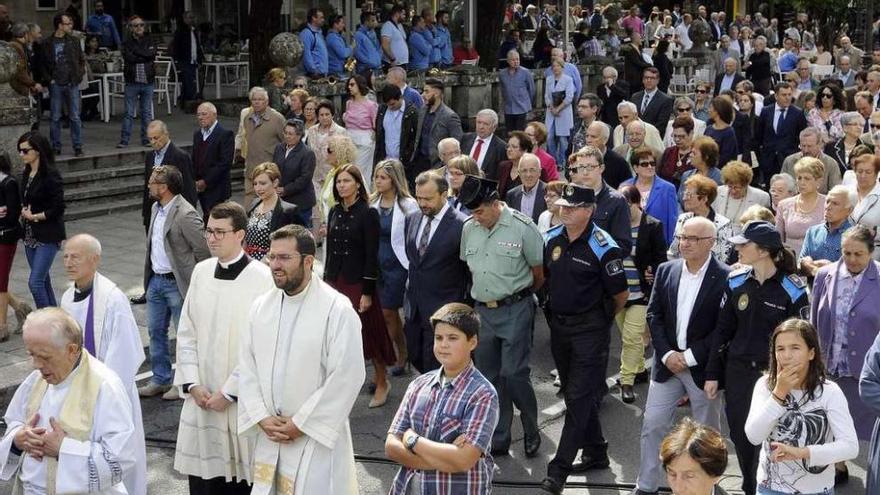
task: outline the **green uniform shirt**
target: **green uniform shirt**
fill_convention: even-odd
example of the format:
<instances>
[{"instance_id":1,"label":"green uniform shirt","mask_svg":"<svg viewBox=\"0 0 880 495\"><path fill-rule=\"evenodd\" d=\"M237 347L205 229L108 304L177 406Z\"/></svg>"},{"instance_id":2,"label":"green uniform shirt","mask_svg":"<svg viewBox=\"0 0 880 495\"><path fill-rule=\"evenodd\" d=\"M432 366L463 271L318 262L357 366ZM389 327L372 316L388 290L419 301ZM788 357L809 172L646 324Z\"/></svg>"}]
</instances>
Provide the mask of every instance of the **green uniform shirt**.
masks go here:
<instances>
[{"instance_id":1,"label":"green uniform shirt","mask_svg":"<svg viewBox=\"0 0 880 495\"><path fill-rule=\"evenodd\" d=\"M472 275L471 295L477 301L485 303L503 299L531 286L534 282L531 267L543 265L543 238L530 218L504 205L499 219L491 230L487 230L472 218L467 220L463 227L460 251L460 258L466 262Z\"/></svg>"}]
</instances>

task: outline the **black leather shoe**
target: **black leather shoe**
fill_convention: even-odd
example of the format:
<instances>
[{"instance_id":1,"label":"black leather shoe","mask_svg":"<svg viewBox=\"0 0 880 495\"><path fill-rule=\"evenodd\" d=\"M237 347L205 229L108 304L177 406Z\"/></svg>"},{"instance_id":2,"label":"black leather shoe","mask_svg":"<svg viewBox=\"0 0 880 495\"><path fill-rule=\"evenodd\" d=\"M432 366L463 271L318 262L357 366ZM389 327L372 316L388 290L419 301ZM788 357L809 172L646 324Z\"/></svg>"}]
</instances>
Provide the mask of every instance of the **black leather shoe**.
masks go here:
<instances>
[{"instance_id":1,"label":"black leather shoe","mask_svg":"<svg viewBox=\"0 0 880 495\"><path fill-rule=\"evenodd\" d=\"M537 456L539 450L541 445L541 438L540 433L537 433L532 436L526 435L524 439L524 450L526 457L531 458Z\"/></svg>"},{"instance_id":2,"label":"black leather shoe","mask_svg":"<svg viewBox=\"0 0 880 495\"><path fill-rule=\"evenodd\" d=\"M509 450L509 446L501 447L497 447L493 446L490 451L491 455L494 457L500 457L509 456L510 454Z\"/></svg>"},{"instance_id":3,"label":"black leather shoe","mask_svg":"<svg viewBox=\"0 0 880 495\"><path fill-rule=\"evenodd\" d=\"M650 379L651 373L649 369L646 369L641 372L636 374L635 377L634 383L638 384L643 383L647 383Z\"/></svg>"},{"instance_id":4,"label":"black leather shoe","mask_svg":"<svg viewBox=\"0 0 880 495\"><path fill-rule=\"evenodd\" d=\"M133 296L129 298L131 304L145 304L146 302L146 294L144 293L139 296Z\"/></svg>"},{"instance_id":5,"label":"black leather shoe","mask_svg":"<svg viewBox=\"0 0 880 495\"><path fill-rule=\"evenodd\" d=\"M632 385L621 385L621 398L624 403L630 404L635 401L635 396L634 391Z\"/></svg>"},{"instance_id":6,"label":"black leather shoe","mask_svg":"<svg viewBox=\"0 0 880 495\"><path fill-rule=\"evenodd\" d=\"M610 468L610 461L606 454L603 454L594 456L582 455L580 460L573 463L571 469L572 473L582 473L590 470L605 469Z\"/></svg>"},{"instance_id":7,"label":"black leather shoe","mask_svg":"<svg viewBox=\"0 0 880 495\"><path fill-rule=\"evenodd\" d=\"M548 477L541 482L540 489L544 492L550 493L556 495L561 495L563 491L564 485L553 479Z\"/></svg>"}]
</instances>

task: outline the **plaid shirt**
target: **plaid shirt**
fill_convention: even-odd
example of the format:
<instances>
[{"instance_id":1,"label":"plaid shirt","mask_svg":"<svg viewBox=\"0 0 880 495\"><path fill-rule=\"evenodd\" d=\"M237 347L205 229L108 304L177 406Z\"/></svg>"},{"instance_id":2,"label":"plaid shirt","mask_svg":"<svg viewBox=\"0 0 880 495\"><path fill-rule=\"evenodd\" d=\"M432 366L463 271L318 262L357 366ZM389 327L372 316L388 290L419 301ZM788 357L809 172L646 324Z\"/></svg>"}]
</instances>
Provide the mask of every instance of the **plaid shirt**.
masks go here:
<instances>
[{"instance_id":1,"label":"plaid shirt","mask_svg":"<svg viewBox=\"0 0 880 495\"><path fill-rule=\"evenodd\" d=\"M400 437L410 428L423 437L437 442L450 443L463 434L469 443L480 449L484 453L474 467L464 473L447 473L436 471L421 471L422 478L420 495L483 495L491 493L491 485L494 463L489 452L492 436L499 418L499 405L496 391L492 384L471 364L454 379L441 386L441 368L421 375L410 384L390 427L389 434ZM390 495L408 495L407 487L416 471L402 466L394 480Z\"/></svg>"}]
</instances>

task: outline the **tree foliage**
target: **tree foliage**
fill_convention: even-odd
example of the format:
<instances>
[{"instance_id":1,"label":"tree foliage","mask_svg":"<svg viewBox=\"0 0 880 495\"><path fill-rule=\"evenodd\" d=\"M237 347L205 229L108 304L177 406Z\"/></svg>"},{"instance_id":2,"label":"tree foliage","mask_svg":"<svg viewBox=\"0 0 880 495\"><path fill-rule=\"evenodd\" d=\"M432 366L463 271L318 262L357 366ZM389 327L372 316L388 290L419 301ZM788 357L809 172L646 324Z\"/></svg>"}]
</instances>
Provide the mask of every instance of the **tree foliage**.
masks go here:
<instances>
[{"instance_id":1,"label":"tree foliage","mask_svg":"<svg viewBox=\"0 0 880 495\"><path fill-rule=\"evenodd\" d=\"M830 50L839 37L845 32L847 23L850 19L850 0L793 0L798 12L807 12L818 29L817 41L822 41L825 47ZM854 40L855 44L861 45L863 40ZM850 33L854 26L849 26Z\"/></svg>"}]
</instances>

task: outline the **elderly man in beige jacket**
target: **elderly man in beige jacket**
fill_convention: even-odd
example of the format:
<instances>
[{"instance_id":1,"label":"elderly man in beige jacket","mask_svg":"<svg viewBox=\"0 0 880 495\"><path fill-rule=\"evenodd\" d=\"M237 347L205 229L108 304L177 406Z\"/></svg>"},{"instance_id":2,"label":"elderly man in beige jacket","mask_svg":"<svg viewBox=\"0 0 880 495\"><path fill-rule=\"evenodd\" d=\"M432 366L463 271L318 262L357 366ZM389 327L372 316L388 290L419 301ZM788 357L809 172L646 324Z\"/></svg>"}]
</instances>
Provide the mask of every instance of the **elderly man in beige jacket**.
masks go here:
<instances>
[{"instance_id":1,"label":"elderly man in beige jacket","mask_svg":"<svg viewBox=\"0 0 880 495\"><path fill-rule=\"evenodd\" d=\"M286 120L283 115L270 107L267 90L258 86L252 88L249 93L250 107L246 108L241 112L239 129L235 139L235 158L236 162L245 164L244 181L245 186L244 205L250 205L254 198L251 174L256 166L265 162L271 162L276 145L284 141L284 128Z\"/></svg>"}]
</instances>

